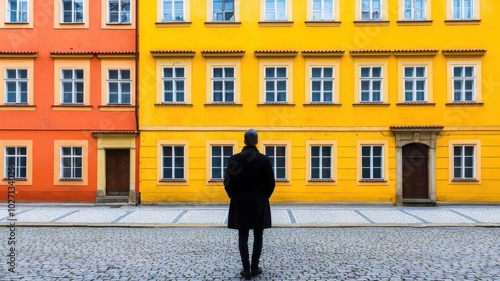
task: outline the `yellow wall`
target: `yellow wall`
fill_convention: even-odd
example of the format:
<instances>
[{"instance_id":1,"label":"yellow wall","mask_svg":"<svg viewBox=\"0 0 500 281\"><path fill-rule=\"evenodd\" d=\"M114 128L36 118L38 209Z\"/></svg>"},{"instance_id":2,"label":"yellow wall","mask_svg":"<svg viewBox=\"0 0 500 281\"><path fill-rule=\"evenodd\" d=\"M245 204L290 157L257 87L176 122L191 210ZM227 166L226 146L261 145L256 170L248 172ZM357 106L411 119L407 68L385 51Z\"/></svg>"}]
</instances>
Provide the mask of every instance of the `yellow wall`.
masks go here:
<instances>
[{"instance_id":1,"label":"yellow wall","mask_svg":"<svg viewBox=\"0 0 500 281\"><path fill-rule=\"evenodd\" d=\"M387 0L383 23L356 23L357 16L355 1L341 1L339 22L328 24L306 24L306 1L291 0L291 23L277 24L259 23L263 1L239 1L240 25L219 25L207 24L207 0L189 0L189 24L157 24L157 0L143 0L139 12L139 45L140 59L139 72L141 148L140 181L141 200L146 201L227 201L222 184L207 184L207 140L237 140L241 150L243 132L249 128L257 128L261 140L288 140L291 144L291 175L288 183L279 183L272 199L276 201L367 201L396 203L396 164L395 138L389 126L416 126L439 125L444 127L437 139L436 160L436 195L438 201L479 201L500 202L500 192L497 187L500 173L500 119L498 115L500 75L494 68L500 56L500 37L490 35L496 32L498 21L493 11L500 9L500 2L493 0L478 1L478 16L481 21L455 22L446 21L451 1L430 1L430 21L423 23L399 23L399 7L403 1ZM162 60L188 62L190 69L190 88L189 106L155 106L158 82L157 61ZM207 106L207 62L240 61L240 106ZM306 67L310 61L321 61L338 66L339 99L336 106L308 106ZM308 184L306 180L306 144L308 140L336 140L337 176L334 183L322 184ZM481 160L480 181L469 183L450 182L450 140L480 140ZM160 185L158 177L158 141L181 141L187 143L189 150L187 183ZM477 64L481 74L478 78L478 105L450 105L449 63L455 61ZM277 64L288 64L293 71L289 74L292 105L262 106L261 78L262 62ZM388 161L385 166L387 177L383 183L362 183L357 180L358 166L358 141L386 141ZM402 61L429 65L429 105L402 105L400 66ZM359 100L357 70L366 61L384 65L387 75L384 79L386 89L384 105L355 105ZM176 56L156 58L151 55L151 50L195 50L194 57ZM243 57L203 57L203 50L245 50ZM297 50L296 56L280 57L256 57L255 50ZM311 58L303 54L303 50L344 50L343 56ZM430 49L439 51L425 56L401 56L393 50L412 50ZM486 49L486 53L477 55L470 52L461 53L457 56L446 56L443 49ZM390 50L387 55L361 56L355 50Z\"/></svg>"}]
</instances>

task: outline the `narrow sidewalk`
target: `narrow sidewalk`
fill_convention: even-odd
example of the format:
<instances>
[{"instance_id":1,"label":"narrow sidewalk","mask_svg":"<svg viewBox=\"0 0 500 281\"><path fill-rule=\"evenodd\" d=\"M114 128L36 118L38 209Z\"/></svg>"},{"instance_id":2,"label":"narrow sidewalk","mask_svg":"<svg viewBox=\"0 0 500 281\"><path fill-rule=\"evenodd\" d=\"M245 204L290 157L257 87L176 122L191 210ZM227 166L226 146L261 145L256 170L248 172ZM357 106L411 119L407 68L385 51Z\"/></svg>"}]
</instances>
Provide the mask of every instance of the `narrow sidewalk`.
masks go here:
<instances>
[{"instance_id":1,"label":"narrow sidewalk","mask_svg":"<svg viewBox=\"0 0 500 281\"><path fill-rule=\"evenodd\" d=\"M6 204L0 204L0 226L7 226L14 221L16 226L57 226L120 227L225 227L227 222L228 205L194 205L156 206L142 205L136 206L122 205L64 204L36 204L18 203L12 213L12 217ZM393 226L418 227L441 226L467 226L500 227L500 205L468 205L420 207L372 206L300 205L287 205L277 204L271 206L273 227L374 227Z\"/></svg>"}]
</instances>

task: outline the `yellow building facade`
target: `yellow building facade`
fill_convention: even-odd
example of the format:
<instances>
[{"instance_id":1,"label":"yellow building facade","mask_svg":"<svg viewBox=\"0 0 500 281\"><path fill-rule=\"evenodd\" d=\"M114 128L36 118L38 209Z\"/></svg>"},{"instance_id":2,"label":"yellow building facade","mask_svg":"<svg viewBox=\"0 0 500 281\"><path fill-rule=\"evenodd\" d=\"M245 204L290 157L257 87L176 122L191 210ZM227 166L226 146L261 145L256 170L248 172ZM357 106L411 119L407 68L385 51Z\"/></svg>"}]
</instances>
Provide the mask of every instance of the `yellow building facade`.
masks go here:
<instances>
[{"instance_id":1,"label":"yellow building facade","mask_svg":"<svg viewBox=\"0 0 500 281\"><path fill-rule=\"evenodd\" d=\"M500 23L493 11L500 10L500 2L493 0L355 0L351 1L329 0L143 0L139 12L139 54L140 193L142 202L224 202L228 200L222 182L227 157L243 149L243 132L252 127L259 132L259 150L269 156L274 166L277 185L272 200L276 202L371 202L395 204L453 202L500 202L500 116L500 73L494 69L500 58L500 37L493 35Z\"/></svg>"}]
</instances>

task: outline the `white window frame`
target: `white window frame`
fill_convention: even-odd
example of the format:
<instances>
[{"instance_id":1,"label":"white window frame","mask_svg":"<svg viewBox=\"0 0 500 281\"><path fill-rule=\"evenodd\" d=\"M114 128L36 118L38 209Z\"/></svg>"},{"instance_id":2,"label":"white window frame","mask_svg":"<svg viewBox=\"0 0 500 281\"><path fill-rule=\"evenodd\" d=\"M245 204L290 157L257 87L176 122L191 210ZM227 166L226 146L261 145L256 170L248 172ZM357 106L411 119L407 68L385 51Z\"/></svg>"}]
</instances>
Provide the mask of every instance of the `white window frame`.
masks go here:
<instances>
[{"instance_id":1,"label":"white window frame","mask_svg":"<svg viewBox=\"0 0 500 281\"><path fill-rule=\"evenodd\" d=\"M334 21L335 19L336 8L335 5L336 5L335 1L340 1L338 0L310 0L311 2L311 20L314 21ZM330 13L326 13L325 10L325 6L326 2L331 2L331 9ZM315 3L317 3L318 1L320 5L320 9L315 9ZM319 18L316 18L315 15L318 14L319 12ZM327 16L328 14L332 15L328 17Z\"/></svg>"},{"instance_id":2,"label":"white window frame","mask_svg":"<svg viewBox=\"0 0 500 281\"><path fill-rule=\"evenodd\" d=\"M210 180L221 181L224 179L225 173L226 171L229 158L234 154L234 145L230 144L211 144L210 147ZM220 158L220 163L221 164L216 167L215 168L214 159L215 157ZM214 155L214 148L218 146L221 150L220 151L220 155ZM220 173L220 177L215 177L214 174L214 169L218 169ZM225 150L226 148L231 148L231 149L230 153Z\"/></svg>"},{"instance_id":3,"label":"white window frame","mask_svg":"<svg viewBox=\"0 0 500 281\"><path fill-rule=\"evenodd\" d=\"M132 102L132 69L107 69L107 90L108 104L125 104L130 105ZM117 102L111 102L111 84L117 84ZM115 79L110 78L110 71L117 71L118 77ZM129 90L128 94L123 93L123 86L128 84ZM129 79L123 79L123 72L128 70L129 74ZM123 101L125 95L128 95L128 102Z\"/></svg>"},{"instance_id":4,"label":"white window frame","mask_svg":"<svg viewBox=\"0 0 500 281\"><path fill-rule=\"evenodd\" d=\"M236 99L236 71L237 71L235 66L212 66L212 85L211 89L212 89L211 97L213 103L234 103ZM223 84L220 90L221 94L221 100L216 101L215 97L216 93L216 88L215 86L217 82ZM215 73L216 69L222 69L222 77L215 77ZM232 77L226 77L226 69L232 69L233 73ZM228 82L232 82L232 89L228 89L227 85ZM231 94L232 91L232 100L228 100L227 97L228 94Z\"/></svg>"},{"instance_id":5,"label":"white window frame","mask_svg":"<svg viewBox=\"0 0 500 281\"><path fill-rule=\"evenodd\" d=\"M84 23L86 18L85 15L86 10L85 9L85 1L83 0L61 0L60 13L60 23ZM72 7L70 11L71 11L71 21L65 21L64 12L65 12L64 7L64 2L71 2ZM78 12L78 11L75 10L75 4L78 4L77 3L82 5L81 12L81 21L76 17Z\"/></svg>"},{"instance_id":6,"label":"white window frame","mask_svg":"<svg viewBox=\"0 0 500 281\"><path fill-rule=\"evenodd\" d=\"M4 86L5 92L5 104L29 104L29 92L30 94L29 85L29 79L30 75L29 73L29 69L25 68L6 68L5 71L5 88ZM15 101L8 101L8 84L15 83L15 89L16 93ZM8 78L7 75L8 71L15 71L15 78ZM26 77L20 77L21 71L26 71ZM21 89L23 84L25 84L26 90L25 94ZM24 100L23 97L24 93L25 95Z\"/></svg>"},{"instance_id":7,"label":"white window frame","mask_svg":"<svg viewBox=\"0 0 500 281\"><path fill-rule=\"evenodd\" d=\"M287 157L289 147L285 144L281 145L277 144L265 144L264 147L264 152L269 158L272 164L273 172L274 170L275 179L278 181L287 181L289 175L288 174L288 169L287 165L288 165ZM280 148L284 148L284 155L276 155L277 149ZM278 158L282 158L284 161L284 166L278 166ZM284 169L284 177L279 177L278 174L278 170L279 168L282 173ZM268 154L268 149L272 149L272 154Z\"/></svg>"},{"instance_id":8,"label":"white window frame","mask_svg":"<svg viewBox=\"0 0 500 281\"><path fill-rule=\"evenodd\" d=\"M186 17L186 0L159 0L160 2L161 12L160 17L162 22L174 22L181 21L179 22L188 21ZM176 18L176 14L175 5L176 1L177 3L182 2L182 18ZM165 5L168 5L167 2L170 2L171 8L170 19L166 19L165 16L167 13L165 9Z\"/></svg>"},{"instance_id":9,"label":"white window frame","mask_svg":"<svg viewBox=\"0 0 500 281\"><path fill-rule=\"evenodd\" d=\"M29 20L30 14L30 8L29 1L27 0L7 0L6 3L6 22L11 23L28 23L30 19ZM12 12L13 12L10 8L11 1L16 3L16 10L13 11L16 13L16 20L13 20L11 16ZM22 6L23 6L24 3L26 9L24 10ZM24 18L27 20L22 20Z\"/></svg>"},{"instance_id":10,"label":"white window frame","mask_svg":"<svg viewBox=\"0 0 500 281\"><path fill-rule=\"evenodd\" d=\"M429 0L402 0L404 1L403 6L403 19L406 20L426 20L427 18L427 3L425 3ZM422 16L421 17L417 17L417 12L416 10L417 2L421 2L423 5L422 12ZM411 15L407 17L407 10L409 10L410 14ZM407 4L409 4L409 7L407 7Z\"/></svg>"},{"instance_id":11,"label":"white window frame","mask_svg":"<svg viewBox=\"0 0 500 281\"><path fill-rule=\"evenodd\" d=\"M309 166L310 172L310 180L314 181L315 180L334 180L334 169L333 165L334 161L334 146L330 144L330 145L315 144L309 146L310 154L310 168ZM323 148L330 148L330 156L323 156ZM314 157L313 153L313 148L319 148L319 155ZM327 157L331 158L329 160L328 167L323 166L324 162L323 160ZM323 169L329 169L330 176L323 176ZM318 158L318 167L313 167L313 158ZM313 169L318 169L318 177L313 177Z\"/></svg>"},{"instance_id":12,"label":"white window frame","mask_svg":"<svg viewBox=\"0 0 500 281\"><path fill-rule=\"evenodd\" d=\"M476 145L472 144L464 144L460 145L456 144L452 146L453 150L453 179L464 180L476 180L476 154L477 149ZM472 148L472 155L465 155L465 148ZM466 166L466 159L472 159L472 166ZM471 169L472 175L470 176L466 176L466 169ZM459 154L455 153L457 148L461 149L460 150ZM460 163L459 165L455 164L457 159L459 159ZM459 174L457 177L457 170L458 169Z\"/></svg>"},{"instance_id":13,"label":"white window frame","mask_svg":"<svg viewBox=\"0 0 500 281\"><path fill-rule=\"evenodd\" d=\"M361 152L360 159L361 159L360 168L361 168L360 175L361 180L384 180L385 176L384 169L384 157L384 145L380 144L372 144L374 145L363 144L360 148L360 154ZM380 158L380 167L375 167L374 160L375 156ZM374 155L374 151L373 151L375 147L380 147L381 151L380 155ZM368 157L370 162L368 166L363 166L363 159ZM364 155L362 149L366 147L370 149L369 154L370 155ZM363 177L363 170L365 169L369 169L369 174L371 174L367 177ZM374 177L375 169L379 169L380 171L380 177Z\"/></svg>"},{"instance_id":14,"label":"white window frame","mask_svg":"<svg viewBox=\"0 0 500 281\"><path fill-rule=\"evenodd\" d=\"M288 7L289 3L287 2L290 0L264 0L264 15L265 21L287 21L288 19ZM280 11L278 7L278 1L284 2L285 6L283 11ZM268 3L272 3L272 9L268 9ZM272 16L268 18L268 14L272 14ZM281 16L282 13L285 16Z\"/></svg>"},{"instance_id":15,"label":"white window frame","mask_svg":"<svg viewBox=\"0 0 500 281\"><path fill-rule=\"evenodd\" d=\"M452 96L453 102L476 102L476 87L477 83L476 78L477 74L476 73L476 65L453 65L451 70L452 72ZM467 82L472 82L472 86L471 99L466 99L466 97L468 90L464 89ZM459 89L460 93L460 99L457 99L456 94L457 88L456 90L455 85L456 81L461 83L461 89ZM465 76L465 68L472 68L472 76ZM457 77L455 74L455 68L462 68L462 75Z\"/></svg>"},{"instance_id":16,"label":"white window frame","mask_svg":"<svg viewBox=\"0 0 500 281\"><path fill-rule=\"evenodd\" d=\"M110 24L131 24L132 18L132 3L131 3L133 0L107 0L108 13L107 16L107 23ZM118 11L112 11L111 8L111 2L113 1L114 2L118 2ZM118 13L118 20L116 21L112 21L111 18L111 13L113 12ZM129 10L127 11L123 11L122 7L123 2L128 2L129 6ZM128 21L122 21L122 17L125 13L126 16L128 13Z\"/></svg>"},{"instance_id":17,"label":"white window frame","mask_svg":"<svg viewBox=\"0 0 500 281\"><path fill-rule=\"evenodd\" d=\"M360 66L359 71L359 86L360 94L359 98L361 103L366 102L383 102L384 98L384 66L380 65L375 66ZM368 96L368 100L363 100L363 82L369 82ZM373 70L376 68L380 68L380 77L373 77ZM363 69L369 68L369 76L365 77L362 76ZM379 81L380 85L379 90L374 90L374 83ZM379 95L380 99L375 101L374 97L375 91L379 91Z\"/></svg>"},{"instance_id":18,"label":"white window frame","mask_svg":"<svg viewBox=\"0 0 500 281\"><path fill-rule=\"evenodd\" d=\"M310 99L311 103L332 103L336 102L335 99L336 92L335 91L335 66L310 66ZM316 81L320 83L320 88L319 92L320 96L320 100L315 102L314 97L314 93L315 92L313 85ZM331 100L325 100L325 83L330 82L332 86L331 89ZM317 69L321 69L321 77L313 77L313 69ZM332 77L325 77L325 69L328 68L332 70Z\"/></svg>"},{"instance_id":19,"label":"white window frame","mask_svg":"<svg viewBox=\"0 0 500 281\"><path fill-rule=\"evenodd\" d=\"M187 70L185 66L163 66L162 69L162 103L186 103L186 78ZM166 92L165 83L170 81L172 84L172 101L167 101L165 97L166 97ZM165 77L165 69L169 68L172 69L172 77ZM184 75L177 77L176 69L182 69ZM182 90L178 90L178 82L182 82L183 88ZM178 94L182 94L182 100L178 99Z\"/></svg>"},{"instance_id":20,"label":"white window frame","mask_svg":"<svg viewBox=\"0 0 500 281\"><path fill-rule=\"evenodd\" d=\"M364 21L379 21L383 19L383 1L381 0L359 0L360 2L360 19ZM379 8L378 13L379 11L379 15L375 18L374 13L378 10L375 10L373 3L375 1L379 2L380 7ZM365 8L363 6L363 2L365 1L369 1L369 7ZM369 17L364 17L363 12L368 11L369 15Z\"/></svg>"},{"instance_id":21,"label":"white window frame","mask_svg":"<svg viewBox=\"0 0 500 281\"><path fill-rule=\"evenodd\" d=\"M60 88L61 94L61 104L85 104L85 69L81 68L73 68L71 69L65 68L61 70L61 84ZM64 83L71 83L72 87L71 96L71 102L64 102ZM64 72L69 70L73 71L72 72L72 78L64 78ZM76 90L81 83L82 89L81 96L81 102L78 101L78 96L80 93ZM81 71L83 78L77 78L76 71Z\"/></svg>"},{"instance_id":22,"label":"white window frame","mask_svg":"<svg viewBox=\"0 0 500 281\"><path fill-rule=\"evenodd\" d=\"M428 75L426 66L403 66L403 86L404 90L403 95L405 102L426 102L428 94L427 93L427 79ZM423 94L423 99L418 99L418 92L423 91L417 89L417 85L420 81L424 83ZM417 68L423 68L424 72L423 76L417 76ZM407 68L413 68L412 76L406 76L406 72ZM411 89L407 89L407 82L411 82ZM408 91L411 95L411 99L407 99L407 95Z\"/></svg>"},{"instance_id":23,"label":"white window frame","mask_svg":"<svg viewBox=\"0 0 500 281\"><path fill-rule=\"evenodd\" d=\"M236 22L236 18L237 0L209 0L211 3L211 20L215 22ZM228 1L232 1L233 8L232 11L232 17L228 19L225 19L225 14L231 12L231 10L225 10L226 2L230 2ZM216 14L214 1L220 1L222 7L219 13L217 13ZM217 19L217 14L222 14L222 19Z\"/></svg>"},{"instance_id":24,"label":"white window frame","mask_svg":"<svg viewBox=\"0 0 500 281\"><path fill-rule=\"evenodd\" d=\"M60 179L63 180L82 180L84 173L84 163L83 159L84 151L84 146L61 146L60 149ZM70 169L70 176L68 177L64 176L64 169ZM66 148L72 149L69 154L64 154L64 149ZM65 166L65 159L71 160L69 166ZM77 176L78 168L80 171L80 176ZM78 160L80 160L80 165L77 164ZM79 149L79 153L78 150L76 150Z\"/></svg>"},{"instance_id":25,"label":"white window frame","mask_svg":"<svg viewBox=\"0 0 500 281\"><path fill-rule=\"evenodd\" d=\"M452 19L457 20L470 20L475 18L475 1L477 0L470 0L470 7L465 7L467 0L452 0L451 4L452 6ZM465 9L470 9L470 17L466 15L467 10ZM459 6L458 8L455 4L457 3L461 4Z\"/></svg>"},{"instance_id":26,"label":"white window frame","mask_svg":"<svg viewBox=\"0 0 500 281\"><path fill-rule=\"evenodd\" d=\"M289 99L288 96L289 96L288 89L289 89L288 82L289 71L288 66L264 66L264 99L266 103L287 103ZM278 100L280 92L284 92L278 90L278 85L280 82L284 82L286 87L284 91L285 93L285 100ZM285 69L286 73L285 72L285 77L278 77L278 69ZM270 77L267 76L267 69L274 69L274 76ZM273 89L268 89L268 82L272 82L273 86ZM273 100L268 100L268 93L273 94Z\"/></svg>"},{"instance_id":27,"label":"white window frame","mask_svg":"<svg viewBox=\"0 0 500 281\"><path fill-rule=\"evenodd\" d=\"M161 180L173 180L186 181L186 145L170 145L162 144L161 147L161 171L160 176L161 174ZM165 173L169 167L165 167L164 164L165 160L170 161L172 166L170 172L172 173L170 177L166 177ZM172 156L169 157L165 155L165 148L172 148ZM182 158L182 166L178 167L176 165L176 158ZM182 173L182 177L176 177L176 169L180 169ZM176 149L182 148L182 155L176 155Z\"/></svg>"},{"instance_id":28,"label":"white window frame","mask_svg":"<svg viewBox=\"0 0 500 281\"><path fill-rule=\"evenodd\" d=\"M13 164L14 172L14 179L26 179L28 176L28 146L4 146L4 178L8 179L9 169L8 158L14 158L14 166ZM14 154L8 154L7 149L15 149ZM25 164L21 165L23 158ZM24 153L22 153L21 149L24 149ZM24 168L24 174L21 173Z\"/></svg>"}]
</instances>

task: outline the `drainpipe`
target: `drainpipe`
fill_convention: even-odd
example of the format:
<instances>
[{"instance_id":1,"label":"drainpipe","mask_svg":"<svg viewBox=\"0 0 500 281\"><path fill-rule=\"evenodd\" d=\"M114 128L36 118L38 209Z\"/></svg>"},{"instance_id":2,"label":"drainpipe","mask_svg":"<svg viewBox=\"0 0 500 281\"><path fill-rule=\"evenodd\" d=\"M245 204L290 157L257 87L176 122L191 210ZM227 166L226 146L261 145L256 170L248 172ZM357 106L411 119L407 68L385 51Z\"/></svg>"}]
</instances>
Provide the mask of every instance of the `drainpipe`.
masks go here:
<instances>
[{"instance_id":1,"label":"drainpipe","mask_svg":"<svg viewBox=\"0 0 500 281\"><path fill-rule=\"evenodd\" d=\"M135 205L140 204L139 179L139 175L140 167L139 168L140 161L137 161L140 156L140 149L138 144L141 142L137 140L137 138L140 138L139 123L139 4L139 0L135 0L135 86L136 84L135 91L135 103L136 101L135 110L135 117L137 137L136 137L136 165L135 190Z\"/></svg>"}]
</instances>

